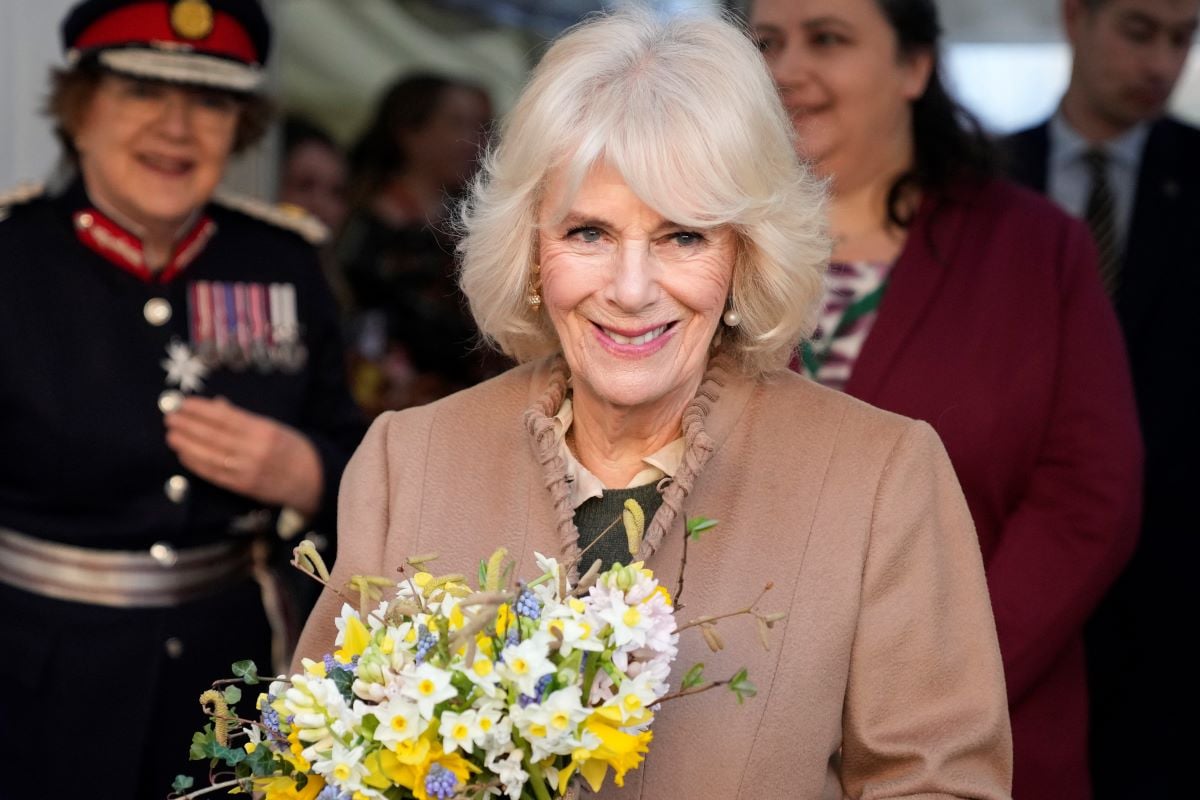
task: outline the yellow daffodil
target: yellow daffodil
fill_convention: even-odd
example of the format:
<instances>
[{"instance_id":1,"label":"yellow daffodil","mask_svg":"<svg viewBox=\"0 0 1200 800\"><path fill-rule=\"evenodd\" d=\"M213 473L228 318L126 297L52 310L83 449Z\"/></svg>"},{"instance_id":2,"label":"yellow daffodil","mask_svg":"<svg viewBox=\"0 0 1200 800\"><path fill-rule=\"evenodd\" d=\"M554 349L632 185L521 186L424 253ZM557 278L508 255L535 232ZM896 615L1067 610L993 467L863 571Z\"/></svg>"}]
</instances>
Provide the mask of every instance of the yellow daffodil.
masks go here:
<instances>
[{"instance_id":1,"label":"yellow daffodil","mask_svg":"<svg viewBox=\"0 0 1200 800\"><path fill-rule=\"evenodd\" d=\"M334 658L342 664L350 663L354 656L360 656L372 640L370 632L357 616L347 616L342 649L335 651Z\"/></svg>"}]
</instances>

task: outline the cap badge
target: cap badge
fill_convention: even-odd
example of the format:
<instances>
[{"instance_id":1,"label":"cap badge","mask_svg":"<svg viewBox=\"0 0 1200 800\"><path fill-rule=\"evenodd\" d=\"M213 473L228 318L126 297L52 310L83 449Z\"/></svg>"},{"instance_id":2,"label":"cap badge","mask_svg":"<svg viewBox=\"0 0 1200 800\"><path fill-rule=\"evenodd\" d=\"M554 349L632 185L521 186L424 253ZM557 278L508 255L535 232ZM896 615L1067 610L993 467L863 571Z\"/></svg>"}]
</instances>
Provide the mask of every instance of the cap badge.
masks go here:
<instances>
[{"instance_id":1,"label":"cap badge","mask_svg":"<svg viewBox=\"0 0 1200 800\"><path fill-rule=\"evenodd\" d=\"M172 7L170 18L171 26L175 33L184 39L195 40L206 38L213 31L214 19L212 7L204 0L181 0Z\"/></svg>"}]
</instances>

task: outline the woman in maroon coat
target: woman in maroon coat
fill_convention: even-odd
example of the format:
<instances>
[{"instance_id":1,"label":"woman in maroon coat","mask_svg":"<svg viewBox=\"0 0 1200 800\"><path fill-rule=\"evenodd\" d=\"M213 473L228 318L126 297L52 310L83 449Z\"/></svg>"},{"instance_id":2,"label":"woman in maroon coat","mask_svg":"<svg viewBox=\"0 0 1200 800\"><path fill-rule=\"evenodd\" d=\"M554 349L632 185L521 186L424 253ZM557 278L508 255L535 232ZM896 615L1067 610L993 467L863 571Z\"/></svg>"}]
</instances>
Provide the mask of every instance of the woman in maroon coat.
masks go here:
<instances>
[{"instance_id":1,"label":"woman in maroon coat","mask_svg":"<svg viewBox=\"0 0 1200 800\"><path fill-rule=\"evenodd\" d=\"M1084 622L1129 555L1138 529L1142 451L1126 358L1114 314L1101 288L1093 246L1084 227L1034 195L991 177L990 150L977 128L964 131L961 113L937 77L938 16L932 0L756 0L753 27L794 122L801 151L830 182L835 250L821 325L795 366L876 406L930 422L943 438L962 484L980 537L1007 679L1014 740L1014 797L1074 800L1090 797L1086 755L1086 692L1082 635Z\"/></svg>"}]
</instances>

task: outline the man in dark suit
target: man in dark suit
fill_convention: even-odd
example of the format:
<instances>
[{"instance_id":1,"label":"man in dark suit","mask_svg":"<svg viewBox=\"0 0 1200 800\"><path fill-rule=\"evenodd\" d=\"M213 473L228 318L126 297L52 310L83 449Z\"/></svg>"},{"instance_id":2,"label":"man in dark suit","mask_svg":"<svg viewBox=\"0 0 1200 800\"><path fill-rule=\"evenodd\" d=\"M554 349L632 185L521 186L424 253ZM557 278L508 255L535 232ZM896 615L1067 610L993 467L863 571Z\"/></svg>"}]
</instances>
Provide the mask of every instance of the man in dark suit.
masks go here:
<instances>
[{"instance_id":1,"label":"man in dark suit","mask_svg":"<svg viewBox=\"0 0 1200 800\"><path fill-rule=\"evenodd\" d=\"M1121 322L1129 351L1146 448L1145 501L1141 541L1131 563L1099 608L1088 629L1092 769L1096 798L1158 797L1183 788L1184 744L1169 733L1181 723L1177 702L1194 682L1194 670L1184 671L1176 647L1189 623L1181 616L1196 605L1195 578L1190 557L1198 528L1194 508L1200 401L1195 361L1200 352L1200 329L1195 302L1200 296L1200 131L1165 115L1166 103L1181 72L1197 28L1200 0L1063 0L1063 19L1074 57L1070 83L1057 112L1046 123L1008 138L1012 177L1040 191L1089 224L1101 255L1101 271Z\"/></svg>"}]
</instances>

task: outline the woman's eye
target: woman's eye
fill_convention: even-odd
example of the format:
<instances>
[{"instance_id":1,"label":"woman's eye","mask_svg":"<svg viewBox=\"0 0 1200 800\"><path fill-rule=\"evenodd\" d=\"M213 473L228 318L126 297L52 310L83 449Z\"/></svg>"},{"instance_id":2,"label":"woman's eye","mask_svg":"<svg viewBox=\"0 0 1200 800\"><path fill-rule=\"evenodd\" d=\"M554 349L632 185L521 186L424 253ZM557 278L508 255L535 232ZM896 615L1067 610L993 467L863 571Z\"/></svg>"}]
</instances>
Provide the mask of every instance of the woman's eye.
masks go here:
<instances>
[{"instance_id":1,"label":"woman's eye","mask_svg":"<svg viewBox=\"0 0 1200 800\"><path fill-rule=\"evenodd\" d=\"M237 101L233 98L225 94L214 92L196 92L195 99L197 105L208 110L228 113L234 111L237 105Z\"/></svg>"},{"instance_id":2,"label":"woman's eye","mask_svg":"<svg viewBox=\"0 0 1200 800\"><path fill-rule=\"evenodd\" d=\"M672 240L677 244L681 246L688 247L695 246L704 242L706 238L701 234L694 231L680 231L671 235Z\"/></svg>"},{"instance_id":3,"label":"woman's eye","mask_svg":"<svg viewBox=\"0 0 1200 800\"><path fill-rule=\"evenodd\" d=\"M763 35L756 37L756 43L760 52L765 55L773 52L779 49L780 44L777 38L778 37Z\"/></svg>"},{"instance_id":4,"label":"woman's eye","mask_svg":"<svg viewBox=\"0 0 1200 800\"><path fill-rule=\"evenodd\" d=\"M818 31L813 33L810 39L812 46L817 47L830 47L842 44L847 41L845 37L839 34L829 31Z\"/></svg>"},{"instance_id":5,"label":"woman's eye","mask_svg":"<svg viewBox=\"0 0 1200 800\"><path fill-rule=\"evenodd\" d=\"M600 229L584 226L571 229L567 234L567 238L571 238L576 239L585 243L593 243L598 242L602 236Z\"/></svg>"},{"instance_id":6,"label":"woman's eye","mask_svg":"<svg viewBox=\"0 0 1200 800\"><path fill-rule=\"evenodd\" d=\"M127 83L126 91L130 96L141 99L157 99L163 96L165 89L162 85L150 81L134 80Z\"/></svg>"}]
</instances>

